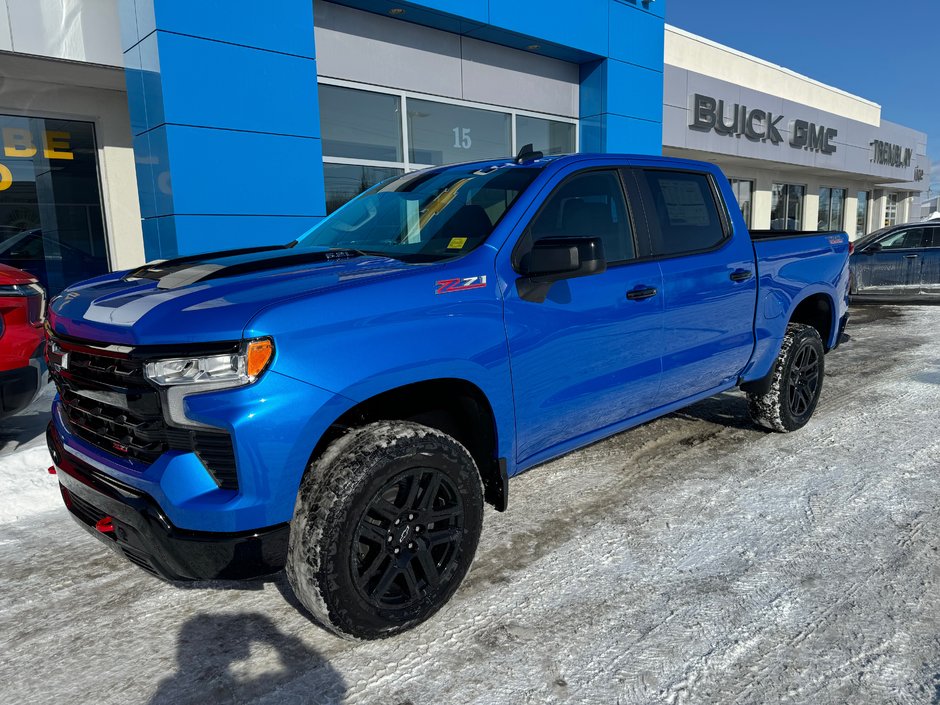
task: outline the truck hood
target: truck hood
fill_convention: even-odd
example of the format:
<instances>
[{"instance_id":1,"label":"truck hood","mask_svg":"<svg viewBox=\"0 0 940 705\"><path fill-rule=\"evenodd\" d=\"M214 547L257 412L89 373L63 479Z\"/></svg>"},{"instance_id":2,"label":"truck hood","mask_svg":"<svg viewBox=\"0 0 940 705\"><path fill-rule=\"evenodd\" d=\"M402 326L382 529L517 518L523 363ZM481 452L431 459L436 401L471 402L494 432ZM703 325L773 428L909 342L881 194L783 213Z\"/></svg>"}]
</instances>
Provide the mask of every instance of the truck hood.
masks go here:
<instances>
[{"instance_id":1,"label":"truck hood","mask_svg":"<svg viewBox=\"0 0 940 705\"><path fill-rule=\"evenodd\" d=\"M49 324L55 333L76 338L126 345L155 345L240 339L246 325L259 311L278 302L346 286L360 286L368 282L394 276L421 266L349 250L327 251L278 247L230 251L153 263L134 271L114 273L76 284L65 290L50 303Z\"/></svg>"}]
</instances>

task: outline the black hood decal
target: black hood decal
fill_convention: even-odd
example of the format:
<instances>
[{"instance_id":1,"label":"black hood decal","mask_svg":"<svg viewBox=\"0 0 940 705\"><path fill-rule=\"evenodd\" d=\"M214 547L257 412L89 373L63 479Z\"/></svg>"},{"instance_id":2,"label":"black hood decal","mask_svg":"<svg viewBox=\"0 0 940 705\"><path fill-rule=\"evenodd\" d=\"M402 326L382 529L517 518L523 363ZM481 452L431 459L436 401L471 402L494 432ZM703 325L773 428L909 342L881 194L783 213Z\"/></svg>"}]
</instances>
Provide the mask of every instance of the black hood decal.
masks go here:
<instances>
[{"instance_id":1,"label":"black hood decal","mask_svg":"<svg viewBox=\"0 0 940 705\"><path fill-rule=\"evenodd\" d=\"M365 256L362 252L354 250L293 250L286 246L278 246L226 251L186 257L155 263L125 275L125 280L148 279L156 281L159 289L174 289L184 287L198 282L227 277L237 276L299 265L312 264Z\"/></svg>"}]
</instances>

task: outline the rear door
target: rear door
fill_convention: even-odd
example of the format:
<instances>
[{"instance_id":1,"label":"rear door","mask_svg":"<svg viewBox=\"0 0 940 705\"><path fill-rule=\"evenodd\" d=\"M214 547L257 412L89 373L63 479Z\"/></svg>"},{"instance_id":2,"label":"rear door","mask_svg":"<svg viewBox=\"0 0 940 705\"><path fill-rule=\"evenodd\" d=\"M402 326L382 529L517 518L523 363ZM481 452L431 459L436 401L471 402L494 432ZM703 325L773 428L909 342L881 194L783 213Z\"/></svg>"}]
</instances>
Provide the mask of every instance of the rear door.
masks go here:
<instances>
[{"instance_id":1,"label":"rear door","mask_svg":"<svg viewBox=\"0 0 940 705\"><path fill-rule=\"evenodd\" d=\"M940 296L940 227L934 226L925 228L927 234L924 243L924 247L921 257L921 291L926 294Z\"/></svg>"},{"instance_id":2,"label":"rear door","mask_svg":"<svg viewBox=\"0 0 940 705\"><path fill-rule=\"evenodd\" d=\"M663 378L660 388L660 405L666 405L735 381L751 356L754 346L754 319L757 291L754 251L750 236L745 230L735 233L713 177L703 172L654 168L636 168L634 173L643 195L649 234L646 256L660 263L663 272L664 314Z\"/></svg>"},{"instance_id":3,"label":"rear door","mask_svg":"<svg viewBox=\"0 0 940 705\"><path fill-rule=\"evenodd\" d=\"M866 247L860 254L860 266L863 270L857 278L857 293L864 294L904 297L919 293L922 283L923 258L926 254L924 245L930 228L919 226L912 226L890 232L879 240Z\"/></svg>"},{"instance_id":4,"label":"rear door","mask_svg":"<svg viewBox=\"0 0 940 705\"><path fill-rule=\"evenodd\" d=\"M552 179L550 194L527 213L510 240L510 258L501 253L499 274L505 283L504 315L510 354L517 427L517 457L520 463L550 456L624 420L654 408L660 381L662 333L662 281L659 264L655 261L637 262L635 198L627 199L618 164L603 168L570 167ZM524 299L517 288L519 263L536 240L560 236L601 237L609 267L603 273L555 282L543 302Z\"/></svg>"}]
</instances>

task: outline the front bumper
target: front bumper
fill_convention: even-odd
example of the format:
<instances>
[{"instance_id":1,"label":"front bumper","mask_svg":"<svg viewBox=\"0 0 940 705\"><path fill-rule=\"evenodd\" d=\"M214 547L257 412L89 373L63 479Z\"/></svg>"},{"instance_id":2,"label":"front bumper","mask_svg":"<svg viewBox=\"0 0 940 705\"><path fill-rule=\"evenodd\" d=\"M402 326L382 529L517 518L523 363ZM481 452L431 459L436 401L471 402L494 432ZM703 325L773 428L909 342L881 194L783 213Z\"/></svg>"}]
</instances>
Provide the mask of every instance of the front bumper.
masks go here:
<instances>
[{"instance_id":1,"label":"front bumper","mask_svg":"<svg viewBox=\"0 0 940 705\"><path fill-rule=\"evenodd\" d=\"M41 344L26 366L8 371L0 372L0 418L14 414L26 408L37 396L48 380L48 376Z\"/></svg>"},{"instance_id":2,"label":"front bumper","mask_svg":"<svg viewBox=\"0 0 940 705\"><path fill-rule=\"evenodd\" d=\"M67 507L78 523L122 556L151 573L168 580L246 579L276 572L285 565L289 533L289 523L246 532L228 533L183 530L174 526L149 495L109 476L65 450L54 424L50 423L47 432L47 443L56 468L62 494ZM109 530L105 532L95 527L106 518Z\"/></svg>"}]
</instances>

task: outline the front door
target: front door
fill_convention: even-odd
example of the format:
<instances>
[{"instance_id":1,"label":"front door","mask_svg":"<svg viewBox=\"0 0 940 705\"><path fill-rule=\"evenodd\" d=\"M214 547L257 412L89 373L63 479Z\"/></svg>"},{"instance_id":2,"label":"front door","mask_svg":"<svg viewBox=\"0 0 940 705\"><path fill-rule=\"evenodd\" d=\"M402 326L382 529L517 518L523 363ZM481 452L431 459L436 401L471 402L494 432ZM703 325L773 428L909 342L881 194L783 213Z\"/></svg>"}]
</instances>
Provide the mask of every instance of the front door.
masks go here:
<instances>
[{"instance_id":1,"label":"front door","mask_svg":"<svg viewBox=\"0 0 940 705\"><path fill-rule=\"evenodd\" d=\"M929 229L915 226L891 232L875 243L871 244L862 251L857 259L859 268L856 287L859 294L883 295L900 297L909 296L919 293L921 287L923 258L925 254L924 242Z\"/></svg>"},{"instance_id":2,"label":"front door","mask_svg":"<svg viewBox=\"0 0 940 705\"><path fill-rule=\"evenodd\" d=\"M512 256L516 263L530 243L546 237L573 236L601 237L609 267L604 273L556 282L542 303L523 299L516 287L517 273L509 273L506 290L505 321L510 354L517 423L517 458L520 463L549 456L566 444L651 409L659 392L662 336L662 279L658 262L636 262L637 249L633 216L625 198L620 171L610 168L567 172L556 177L555 188L534 217L519 228L522 232Z\"/></svg>"}]
</instances>

